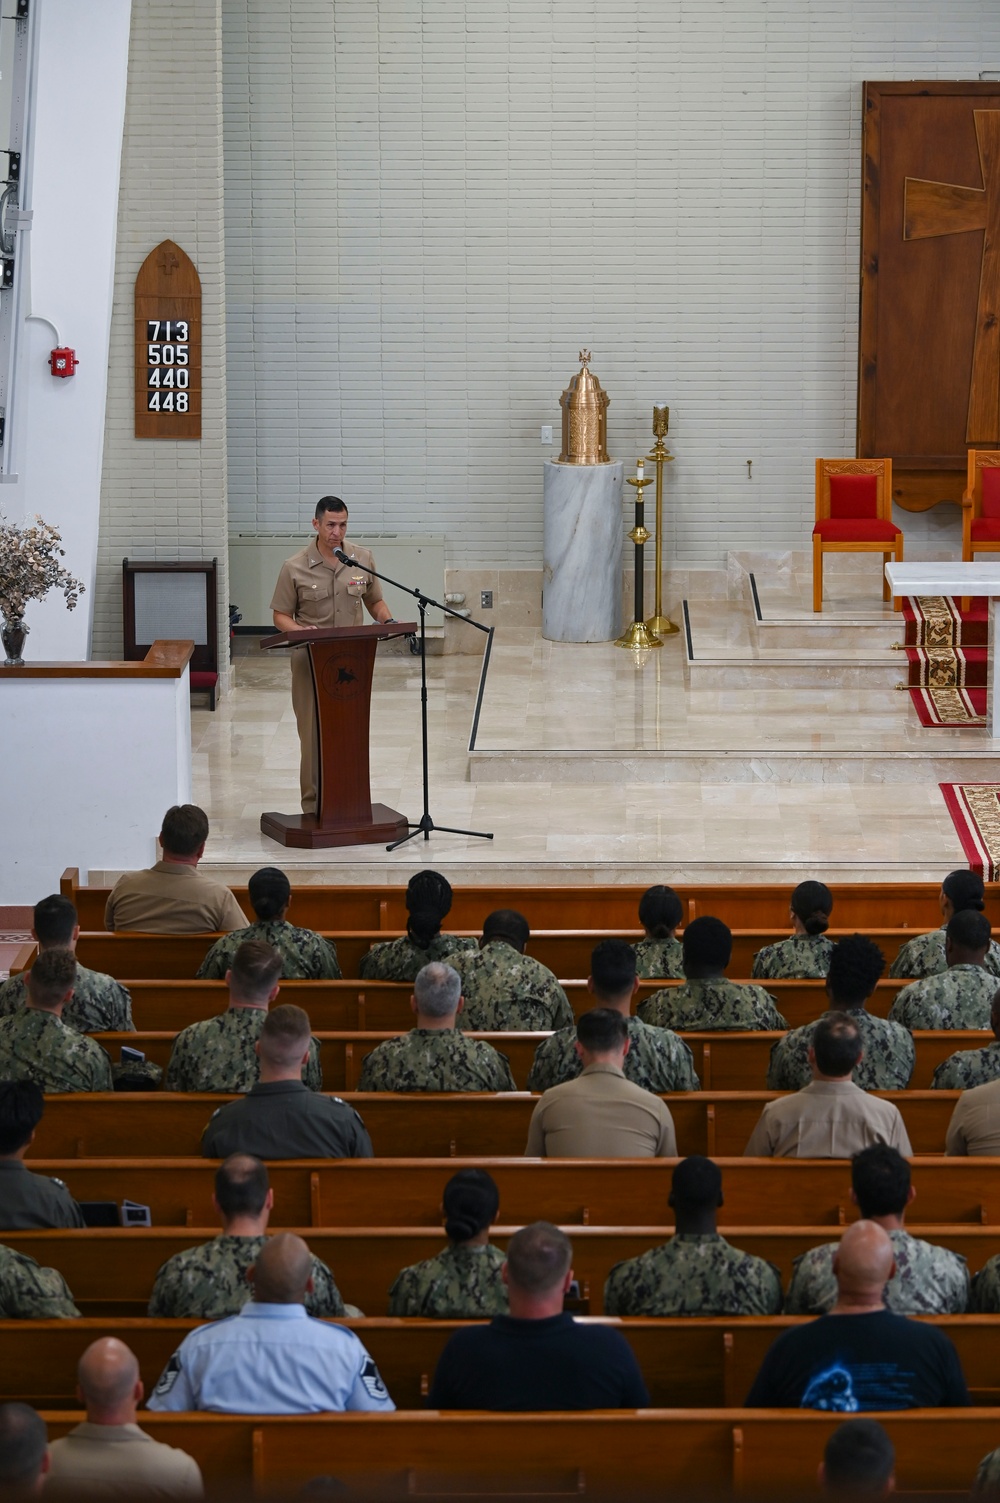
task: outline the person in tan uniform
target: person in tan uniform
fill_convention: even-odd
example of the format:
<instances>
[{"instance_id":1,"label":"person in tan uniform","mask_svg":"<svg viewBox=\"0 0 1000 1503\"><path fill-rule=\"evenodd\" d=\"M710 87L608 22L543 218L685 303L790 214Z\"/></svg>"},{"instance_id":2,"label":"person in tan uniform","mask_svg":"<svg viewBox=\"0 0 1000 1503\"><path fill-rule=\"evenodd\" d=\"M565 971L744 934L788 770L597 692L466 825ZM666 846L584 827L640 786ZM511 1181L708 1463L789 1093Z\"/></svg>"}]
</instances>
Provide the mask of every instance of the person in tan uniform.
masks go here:
<instances>
[{"instance_id":1,"label":"person in tan uniform","mask_svg":"<svg viewBox=\"0 0 1000 1503\"><path fill-rule=\"evenodd\" d=\"M375 622L385 624L394 619L382 595L380 580L364 570L375 567L375 559L369 549L347 542L348 509L340 497L328 496L319 499L312 522L315 538L282 565L271 603L275 629L279 632L328 627L346 627L363 625L363 604ZM319 756L312 678L308 651L296 648L291 654L292 700L301 746L300 781L302 812L316 814ZM341 563L334 554L339 549L358 559L361 569Z\"/></svg>"},{"instance_id":2,"label":"person in tan uniform","mask_svg":"<svg viewBox=\"0 0 1000 1503\"><path fill-rule=\"evenodd\" d=\"M203 810L192 804L172 806L165 814L159 838L163 858L150 869L121 876L110 894L105 909L105 929L167 934L230 931L248 926L248 920L227 885L197 871L209 832L209 822Z\"/></svg>"},{"instance_id":3,"label":"person in tan uniform","mask_svg":"<svg viewBox=\"0 0 1000 1503\"><path fill-rule=\"evenodd\" d=\"M947 1131L945 1153L951 1156L1000 1156L1000 1078L963 1091L956 1103Z\"/></svg>"},{"instance_id":4,"label":"person in tan uniform","mask_svg":"<svg viewBox=\"0 0 1000 1503\"><path fill-rule=\"evenodd\" d=\"M674 1157L678 1153L672 1116L661 1098L624 1078L623 1063L629 1047L627 1019L612 1008L598 1008L582 1015L577 1023L575 1046L584 1067L580 1075L544 1091L532 1114L525 1157L606 1158Z\"/></svg>"},{"instance_id":5,"label":"person in tan uniform","mask_svg":"<svg viewBox=\"0 0 1000 1503\"><path fill-rule=\"evenodd\" d=\"M809 1085L766 1105L744 1152L746 1157L848 1158L877 1142L886 1143L908 1158L913 1153L901 1114L893 1104L874 1097L853 1083L851 1076L862 1055L861 1037L855 1022L844 1012L828 1012L816 1023L808 1056L814 1077Z\"/></svg>"}]
</instances>

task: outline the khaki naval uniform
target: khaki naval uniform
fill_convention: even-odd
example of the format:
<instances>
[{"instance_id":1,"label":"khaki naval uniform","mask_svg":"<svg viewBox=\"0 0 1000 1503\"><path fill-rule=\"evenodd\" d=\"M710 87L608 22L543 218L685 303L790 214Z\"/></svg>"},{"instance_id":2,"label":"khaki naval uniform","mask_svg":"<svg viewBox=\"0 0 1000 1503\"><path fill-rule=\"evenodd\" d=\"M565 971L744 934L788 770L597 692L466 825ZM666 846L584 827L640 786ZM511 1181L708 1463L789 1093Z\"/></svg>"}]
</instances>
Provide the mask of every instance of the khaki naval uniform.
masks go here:
<instances>
[{"instance_id":1,"label":"khaki naval uniform","mask_svg":"<svg viewBox=\"0 0 1000 1503\"><path fill-rule=\"evenodd\" d=\"M872 1096L849 1080L814 1080L811 1084L796 1092L767 1104L744 1152L746 1156L761 1156L815 1158L849 1158L866 1147L881 1143L894 1147L905 1157L912 1156L912 1148L900 1113L892 1103Z\"/></svg>"},{"instance_id":2,"label":"khaki naval uniform","mask_svg":"<svg viewBox=\"0 0 1000 1503\"><path fill-rule=\"evenodd\" d=\"M202 1477L197 1463L184 1451L153 1439L135 1424L113 1425L97 1424L87 1421L75 1427L65 1436L52 1442L49 1449L51 1462L45 1492L57 1497L88 1498L202 1498L203 1492Z\"/></svg>"},{"instance_id":3,"label":"khaki naval uniform","mask_svg":"<svg viewBox=\"0 0 1000 1503\"><path fill-rule=\"evenodd\" d=\"M298 627L355 627L363 624L362 601L374 619L374 607L384 600L379 579L360 574L358 569L338 562L329 563L320 552L316 537L282 565L269 608L292 617ZM301 745L300 786L303 813L315 813L317 806L319 754L312 675L307 647L300 647L291 653L292 701ZM345 539L341 550L357 559L362 568L376 568L372 552Z\"/></svg>"},{"instance_id":4,"label":"khaki naval uniform","mask_svg":"<svg viewBox=\"0 0 1000 1503\"><path fill-rule=\"evenodd\" d=\"M620 1068L609 1063L595 1063L587 1066L579 1077L553 1087L543 1093L532 1114L525 1157L614 1158L675 1157L677 1150L673 1119L661 1098L628 1081Z\"/></svg>"},{"instance_id":5,"label":"khaki naval uniform","mask_svg":"<svg viewBox=\"0 0 1000 1503\"><path fill-rule=\"evenodd\" d=\"M945 1154L960 1156L1000 1156L1000 1079L963 1091L957 1102L948 1127Z\"/></svg>"},{"instance_id":6,"label":"khaki naval uniform","mask_svg":"<svg viewBox=\"0 0 1000 1503\"><path fill-rule=\"evenodd\" d=\"M174 934L229 931L247 927L248 921L228 886L189 864L160 859L152 868L123 875L109 894L105 912L105 929L110 930L131 930L151 933Z\"/></svg>"}]
</instances>

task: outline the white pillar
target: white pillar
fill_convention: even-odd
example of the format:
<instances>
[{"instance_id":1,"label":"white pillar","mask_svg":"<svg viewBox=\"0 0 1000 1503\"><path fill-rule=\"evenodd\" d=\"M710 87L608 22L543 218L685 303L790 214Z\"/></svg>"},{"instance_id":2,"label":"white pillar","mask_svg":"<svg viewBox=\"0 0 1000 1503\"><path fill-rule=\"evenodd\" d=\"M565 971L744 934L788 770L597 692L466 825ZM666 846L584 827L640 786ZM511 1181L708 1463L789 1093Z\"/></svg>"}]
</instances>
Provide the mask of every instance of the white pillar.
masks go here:
<instances>
[{"instance_id":1,"label":"white pillar","mask_svg":"<svg viewBox=\"0 0 1000 1503\"><path fill-rule=\"evenodd\" d=\"M596 642L616 639L621 629L621 610L623 530L621 496L625 469L621 461L585 467L546 461L544 467L543 636L551 640L573 642Z\"/></svg>"}]
</instances>

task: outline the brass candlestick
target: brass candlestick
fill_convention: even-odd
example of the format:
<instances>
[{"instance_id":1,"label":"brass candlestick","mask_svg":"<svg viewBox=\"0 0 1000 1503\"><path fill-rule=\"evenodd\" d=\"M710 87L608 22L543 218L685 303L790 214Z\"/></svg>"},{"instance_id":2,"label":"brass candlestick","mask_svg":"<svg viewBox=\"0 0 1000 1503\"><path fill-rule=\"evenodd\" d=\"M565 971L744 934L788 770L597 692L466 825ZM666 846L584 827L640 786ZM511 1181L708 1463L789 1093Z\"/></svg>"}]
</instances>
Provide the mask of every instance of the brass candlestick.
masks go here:
<instances>
[{"instance_id":1,"label":"brass candlestick","mask_svg":"<svg viewBox=\"0 0 1000 1503\"><path fill-rule=\"evenodd\" d=\"M636 465L641 471L634 477L626 477L628 483L636 488L634 528L626 535L634 542L635 554L634 620L622 636L617 639L615 645L631 649L661 647L662 643L643 620L644 592L644 545L650 536L644 525L644 487L651 482L641 472L643 461L639 460Z\"/></svg>"},{"instance_id":2,"label":"brass candlestick","mask_svg":"<svg viewBox=\"0 0 1000 1503\"><path fill-rule=\"evenodd\" d=\"M645 457L656 465L655 575L655 599L654 614L646 623L650 631L662 635L678 634L679 627L662 613L662 547L663 525L663 471L665 463L672 462L674 457L669 451L664 441L669 428L669 406L654 406L652 428L656 441L653 450Z\"/></svg>"}]
</instances>

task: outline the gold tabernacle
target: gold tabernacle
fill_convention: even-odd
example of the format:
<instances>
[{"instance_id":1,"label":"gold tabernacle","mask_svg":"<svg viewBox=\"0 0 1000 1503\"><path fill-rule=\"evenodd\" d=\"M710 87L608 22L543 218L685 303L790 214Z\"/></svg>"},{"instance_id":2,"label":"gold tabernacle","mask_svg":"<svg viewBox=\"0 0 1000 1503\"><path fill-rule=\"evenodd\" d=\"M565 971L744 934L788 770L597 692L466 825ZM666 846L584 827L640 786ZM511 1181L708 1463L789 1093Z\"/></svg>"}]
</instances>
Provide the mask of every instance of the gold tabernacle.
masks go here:
<instances>
[{"instance_id":1,"label":"gold tabernacle","mask_svg":"<svg viewBox=\"0 0 1000 1503\"><path fill-rule=\"evenodd\" d=\"M610 462L607 447L607 409L610 399L598 380L589 369L590 351L586 349L580 351L581 370L570 381L560 400L562 411L562 449L556 462L565 464L594 465Z\"/></svg>"},{"instance_id":2,"label":"gold tabernacle","mask_svg":"<svg viewBox=\"0 0 1000 1503\"><path fill-rule=\"evenodd\" d=\"M654 404L652 429L656 440L653 450L646 457L656 465L655 569L655 596L654 615L645 623L651 631L661 636L676 634L680 629L662 612L662 575L663 497L663 472L665 464L674 460L666 445L665 440L669 425L669 406Z\"/></svg>"}]
</instances>

